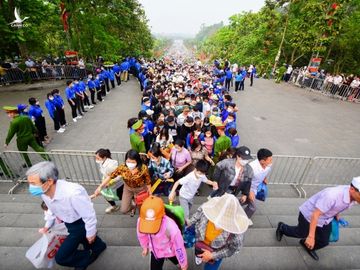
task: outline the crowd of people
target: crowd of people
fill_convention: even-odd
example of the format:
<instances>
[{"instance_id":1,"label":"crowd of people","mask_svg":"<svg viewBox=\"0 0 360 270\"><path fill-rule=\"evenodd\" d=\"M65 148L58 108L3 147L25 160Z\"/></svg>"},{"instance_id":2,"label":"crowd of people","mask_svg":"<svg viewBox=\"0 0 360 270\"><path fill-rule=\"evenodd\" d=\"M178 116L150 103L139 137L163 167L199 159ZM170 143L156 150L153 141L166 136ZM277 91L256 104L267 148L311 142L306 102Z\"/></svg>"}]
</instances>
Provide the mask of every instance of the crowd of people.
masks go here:
<instances>
[{"instance_id":1,"label":"crowd of people","mask_svg":"<svg viewBox=\"0 0 360 270\"><path fill-rule=\"evenodd\" d=\"M47 220L62 220L70 233L55 256L57 264L85 269L106 249L106 245L96 234L96 214L90 199L102 195L110 205L105 211L109 214L120 209L122 213L134 216L138 208L137 235L144 256L150 255L150 269L162 269L166 258L184 270L189 266L185 248L187 241L185 234L194 231L195 264L204 264L204 269L219 269L223 260L236 254L242 247L247 228L252 225L252 220L262 188L266 187L272 164L272 152L265 148L258 149L254 160L249 148L240 143L236 122L239 108L233 101L226 75L230 65L215 62L213 68L199 63L191 64L169 59L161 60L139 61L134 60L134 76L138 79L142 95L139 114L127 122L131 149L126 153L124 163L120 164L112 158L109 149L100 149L94 154L103 178L100 185L90 197L81 185L58 179L58 171L52 162L45 161L35 165L27 172L30 193L35 196L41 196L47 206ZM342 212L360 200L360 176L352 180L350 185L326 189L313 196L300 207L299 224L291 227L279 221L275 237L280 241L284 235L303 239L299 241L312 258L319 259L315 251L328 245L331 223ZM209 199L193 214L189 214L199 188ZM181 207L183 223L179 221L180 216L172 216L167 210L177 199ZM76 100L69 95L69 102L76 120ZM71 90L78 83L69 81L67 91ZM161 195L166 196L170 206L166 205ZM102 99L106 82L104 78L104 87L100 90ZM49 222L41 231L49 231ZM84 249L78 250L79 244L83 244ZM251 77L251 73L243 75Z\"/></svg>"},{"instance_id":2,"label":"crowd of people","mask_svg":"<svg viewBox=\"0 0 360 270\"><path fill-rule=\"evenodd\" d=\"M353 101L353 102L359 99L360 95L360 77L353 74L347 75L340 73L335 73L325 72L325 70L320 70L316 72L311 72L307 66L294 68L290 65L285 65L279 68L278 73L277 82L283 80L286 82L291 82L297 85L305 87L309 87L313 89L321 91L324 93L334 96L336 95L340 97L344 100Z\"/></svg>"}]
</instances>

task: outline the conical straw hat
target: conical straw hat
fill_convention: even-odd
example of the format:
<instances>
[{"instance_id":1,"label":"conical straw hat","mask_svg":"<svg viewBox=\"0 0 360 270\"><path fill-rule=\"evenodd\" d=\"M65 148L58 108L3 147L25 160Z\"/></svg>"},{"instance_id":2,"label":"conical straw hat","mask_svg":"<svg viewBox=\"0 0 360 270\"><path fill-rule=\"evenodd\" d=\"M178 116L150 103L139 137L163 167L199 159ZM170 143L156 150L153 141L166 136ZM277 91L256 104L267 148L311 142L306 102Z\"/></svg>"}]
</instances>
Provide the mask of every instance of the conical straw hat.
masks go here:
<instances>
[{"instance_id":1,"label":"conical straw hat","mask_svg":"<svg viewBox=\"0 0 360 270\"><path fill-rule=\"evenodd\" d=\"M207 202L202 205L203 212L208 219L215 224L215 226L233 234L241 234L245 232L248 228L250 221L247 216L240 204L237 198L233 195L227 193L220 197L216 197L212 198Z\"/></svg>"}]
</instances>

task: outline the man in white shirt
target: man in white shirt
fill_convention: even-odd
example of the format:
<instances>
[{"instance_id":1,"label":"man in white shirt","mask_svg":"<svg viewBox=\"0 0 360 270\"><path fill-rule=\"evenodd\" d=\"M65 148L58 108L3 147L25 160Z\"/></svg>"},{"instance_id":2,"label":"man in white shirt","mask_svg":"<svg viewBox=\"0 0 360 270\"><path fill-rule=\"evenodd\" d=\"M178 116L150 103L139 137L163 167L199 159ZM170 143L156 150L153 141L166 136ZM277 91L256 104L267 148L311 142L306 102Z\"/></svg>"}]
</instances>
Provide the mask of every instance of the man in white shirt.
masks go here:
<instances>
[{"instance_id":1,"label":"man in white shirt","mask_svg":"<svg viewBox=\"0 0 360 270\"><path fill-rule=\"evenodd\" d=\"M99 255L106 249L106 245L97 235L97 231L96 227L97 221L96 214L91 201L85 189L81 186L77 184L68 182L64 180L58 180L58 170L53 162L44 161L32 166L26 173L29 185L29 192L34 196L40 196L55 217L63 221L68 230L69 234L60 247L55 257L56 262L60 265L70 267L74 267L79 270L83 270L96 260ZM78 250L79 243L83 245L83 250Z\"/></svg>"},{"instance_id":2,"label":"man in white shirt","mask_svg":"<svg viewBox=\"0 0 360 270\"><path fill-rule=\"evenodd\" d=\"M271 171L272 159L272 152L267 149L259 149L257 153L257 159L249 163L252 169L254 174L252 179L251 188L248 199L249 203L245 209L245 211L250 219L256 210L256 197L258 186L262 183L268 184L266 183L268 182L267 177Z\"/></svg>"}]
</instances>

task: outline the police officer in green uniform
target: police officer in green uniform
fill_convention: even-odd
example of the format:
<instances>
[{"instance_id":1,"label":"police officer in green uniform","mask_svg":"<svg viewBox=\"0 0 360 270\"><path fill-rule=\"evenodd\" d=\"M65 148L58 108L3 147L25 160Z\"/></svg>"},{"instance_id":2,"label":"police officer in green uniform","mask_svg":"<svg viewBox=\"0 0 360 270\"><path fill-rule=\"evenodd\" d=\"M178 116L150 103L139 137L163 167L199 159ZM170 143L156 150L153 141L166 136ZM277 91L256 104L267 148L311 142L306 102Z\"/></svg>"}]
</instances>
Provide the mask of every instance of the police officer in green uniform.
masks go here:
<instances>
[{"instance_id":1,"label":"police officer in green uniform","mask_svg":"<svg viewBox=\"0 0 360 270\"><path fill-rule=\"evenodd\" d=\"M27 151L29 145L34 151L39 152L45 152L44 148L38 145L34 136L36 129L32 121L27 116L19 115L17 107L6 106L2 108L7 112L7 114L12 120L10 123L8 134L6 138L4 147L6 148L16 133L17 137L17 147L19 151ZM31 167L32 165L30 160L27 154L22 154L23 157L26 163L26 166ZM50 159L47 154L40 154L46 160Z\"/></svg>"},{"instance_id":2,"label":"police officer in green uniform","mask_svg":"<svg viewBox=\"0 0 360 270\"><path fill-rule=\"evenodd\" d=\"M130 135L130 140L131 148L139 153L146 153L146 151L144 139L141 134L144 130L144 126L142 120L138 120L137 122L133 124L132 128L135 132Z\"/></svg>"}]
</instances>

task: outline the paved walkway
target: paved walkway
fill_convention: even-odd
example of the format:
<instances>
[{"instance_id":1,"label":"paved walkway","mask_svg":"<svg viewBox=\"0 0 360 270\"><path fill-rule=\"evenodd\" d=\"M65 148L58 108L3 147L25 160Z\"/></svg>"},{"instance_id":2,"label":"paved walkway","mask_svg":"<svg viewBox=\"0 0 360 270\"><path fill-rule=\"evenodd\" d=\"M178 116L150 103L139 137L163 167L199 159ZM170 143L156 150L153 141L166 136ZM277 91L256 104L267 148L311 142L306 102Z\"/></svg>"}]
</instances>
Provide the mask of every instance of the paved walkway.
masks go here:
<instances>
[{"instance_id":1,"label":"paved walkway","mask_svg":"<svg viewBox=\"0 0 360 270\"><path fill-rule=\"evenodd\" d=\"M238 116L238 128L241 138L241 143L249 146L254 153L261 147L269 147L275 154L292 155L300 155L339 156L360 157L360 145L357 140L360 132L360 122L357 118L360 114L360 105L339 101L286 84L279 85L267 80L256 79L253 87L248 87L249 81L245 82L245 92L233 93L234 99L240 109ZM126 125L128 118L136 116L140 107L140 93L137 81L133 78L128 82L113 90L109 96L93 110L87 113L84 118L71 125L64 134L53 133L52 122L45 111L49 133L55 138L47 148L52 149L96 150L101 147L105 147L115 151L125 151L129 149L129 139ZM34 96L40 99L43 105L45 94L55 87L49 85L40 90L17 92L0 91L0 106L16 104L22 102L26 103L28 97ZM7 132L9 121L4 113L0 113L0 137L3 142ZM65 81L55 82L55 86L64 91ZM72 120L68 104L66 104L66 110L67 121ZM15 149L15 140L13 140L9 149Z\"/></svg>"}]
</instances>

